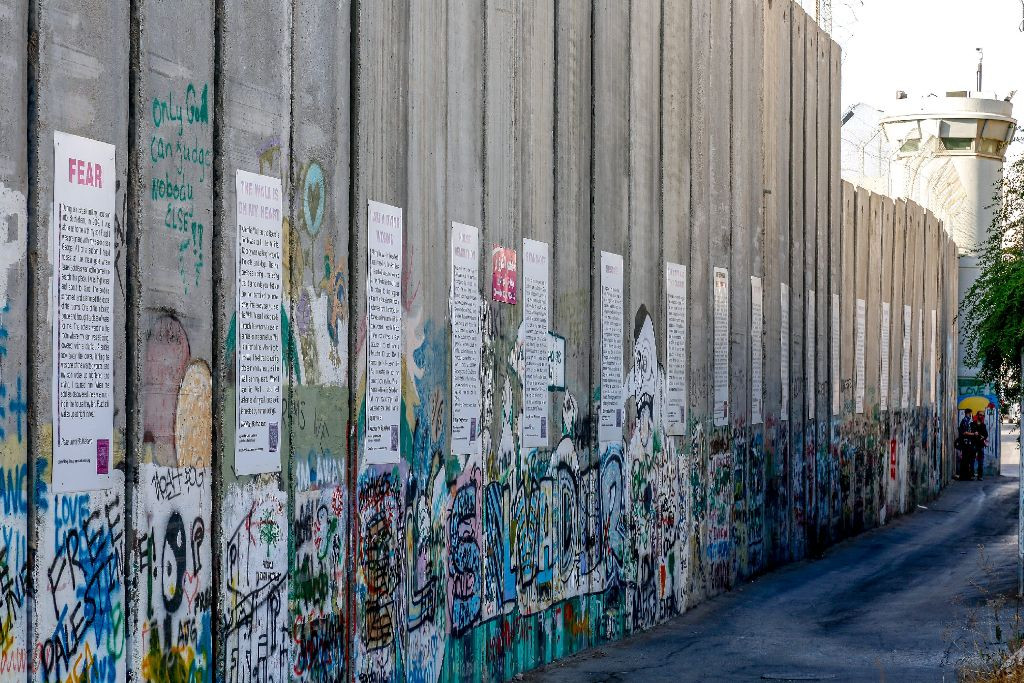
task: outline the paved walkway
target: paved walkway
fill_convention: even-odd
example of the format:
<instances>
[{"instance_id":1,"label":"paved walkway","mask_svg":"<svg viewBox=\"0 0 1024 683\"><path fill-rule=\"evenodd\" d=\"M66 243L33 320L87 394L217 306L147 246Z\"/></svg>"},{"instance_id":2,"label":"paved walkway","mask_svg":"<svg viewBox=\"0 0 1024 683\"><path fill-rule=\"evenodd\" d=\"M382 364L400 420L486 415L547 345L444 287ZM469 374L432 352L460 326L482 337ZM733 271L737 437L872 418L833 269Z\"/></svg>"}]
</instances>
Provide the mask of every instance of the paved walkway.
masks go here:
<instances>
[{"instance_id":1,"label":"paved walkway","mask_svg":"<svg viewBox=\"0 0 1024 683\"><path fill-rule=\"evenodd\" d=\"M835 680L954 681L958 660L980 649L996 647L994 601L1009 598L999 617L1004 634L1010 630L1015 608L1016 575L1017 479L1002 475L982 482L954 482L937 501L887 526L842 543L829 550L822 559L790 565L696 607L688 613L643 635L594 649L526 675L527 681L672 681ZM1016 473L1016 435L1004 432L1004 472Z\"/></svg>"}]
</instances>

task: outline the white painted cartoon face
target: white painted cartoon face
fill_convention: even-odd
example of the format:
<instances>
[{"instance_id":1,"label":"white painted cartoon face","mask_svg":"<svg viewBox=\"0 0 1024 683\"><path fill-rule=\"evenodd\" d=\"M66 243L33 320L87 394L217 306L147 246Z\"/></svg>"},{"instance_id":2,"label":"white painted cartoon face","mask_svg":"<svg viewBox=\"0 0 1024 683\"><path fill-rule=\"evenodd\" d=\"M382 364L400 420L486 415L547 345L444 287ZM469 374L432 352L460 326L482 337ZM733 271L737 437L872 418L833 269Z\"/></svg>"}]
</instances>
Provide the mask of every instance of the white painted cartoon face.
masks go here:
<instances>
[{"instance_id":1,"label":"white painted cartoon face","mask_svg":"<svg viewBox=\"0 0 1024 683\"><path fill-rule=\"evenodd\" d=\"M631 388L636 408L636 412L641 441L646 448L653 430L654 402L657 385L657 358L655 334L652 321L645 306L641 305L636 315L634 333L633 365L631 375Z\"/></svg>"},{"instance_id":2,"label":"white painted cartoon face","mask_svg":"<svg viewBox=\"0 0 1024 683\"><path fill-rule=\"evenodd\" d=\"M564 396L562 408L562 426L563 436L574 437L576 430L576 423L578 416L578 406L576 400L572 394L567 391Z\"/></svg>"}]
</instances>

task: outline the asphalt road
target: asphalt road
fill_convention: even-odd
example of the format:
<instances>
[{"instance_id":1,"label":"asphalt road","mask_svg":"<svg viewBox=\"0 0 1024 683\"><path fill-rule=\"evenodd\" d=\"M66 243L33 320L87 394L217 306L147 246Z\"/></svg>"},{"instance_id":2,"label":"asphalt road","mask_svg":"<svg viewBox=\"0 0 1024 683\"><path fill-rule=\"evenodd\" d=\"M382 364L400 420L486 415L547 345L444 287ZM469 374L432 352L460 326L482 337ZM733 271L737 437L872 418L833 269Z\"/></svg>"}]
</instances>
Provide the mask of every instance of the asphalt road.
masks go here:
<instances>
[{"instance_id":1,"label":"asphalt road","mask_svg":"<svg viewBox=\"0 0 1024 683\"><path fill-rule=\"evenodd\" d=\"M647 633L585 652L525 675L527 681L673 681L831 680L956 681L956 668L979 652L998 649L995 606L1005 600L998 617L1004 638L1013 627L1014 613L1020 614L1016 599L1017 478L1002 475L979 482L955 482L926 508L831 548L821 559L796 563L736 588ZM1004 442L1004 458L1017 458L1016 444Z\"/></svg>"}]
</instances>

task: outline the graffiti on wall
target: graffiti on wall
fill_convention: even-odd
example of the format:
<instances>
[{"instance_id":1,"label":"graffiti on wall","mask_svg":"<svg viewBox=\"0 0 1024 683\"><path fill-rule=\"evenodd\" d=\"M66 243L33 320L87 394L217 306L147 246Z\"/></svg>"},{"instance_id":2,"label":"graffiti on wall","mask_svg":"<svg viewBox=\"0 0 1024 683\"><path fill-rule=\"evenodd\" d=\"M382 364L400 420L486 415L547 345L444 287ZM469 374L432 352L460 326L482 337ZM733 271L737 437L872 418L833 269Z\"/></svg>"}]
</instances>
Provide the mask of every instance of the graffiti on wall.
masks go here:
<instances>
[{"instance_id":1,"label":"graffiti on wall","mask_svg":"<svg viewBox=\"0 0 1024 683\"><path fill-rule=\"evenodd\" d=\"M9 295L9 280L16 281L19 273L16 269L25 263L27 240L27 205L25 195L0 183L0 226L6 226L0 245L0 366L0 497L2 504L0 511L0 592L0 678L24 674L29 668L26 619L30 590L28 547L28 469L26 449L27 387L23 378L24 368L21 359L14 355L12 346L19 343L11 337L12 299Z\"/></svg>"},{"instance_id":2,"label":"graffiti on wall","mask_svg":"<svg viewBox=\"0 0 1024 683\"><path fill-rule=\"evenodd\" d=\"M116 470L112 475L120 479L111 490L86 493L50 495L45 509L50 513L43 516L40 532L40 556L45 559L39 568L43 583L39 594L46 597L38 605L40 644L34 667L44 681L86 680L113 683L125 678L124 538L125 532L123 489L123 475Z\"/></svg>"},{"instance_id":3,"label":"graffiti on wall","mask_svg":"<svg viewBox=\"0 0 1024 683\"><path fill-rule=\"evenodd\" d=\"M224 501L225 527L221 545L222 563L220 637L226 661L227 680L233 683L278 683L289 680L290 663L287 609L288 551L287 497L274 487L263 487L253 483L231 488Z\"/></svg>"},{"instance_id":4,"label":"graffiti on wall","mask_svg":"<svg viewBox=\"0 0 1024 683\"><path fill-rule=\"evenodd\" d=\"M188 335L176 316L166 314L155 317L147 333L143 375L143 460L137 472L139 486L144 492L134 510L136 535L132 575L136 580L134 633L138 633L142 643L134 649L133 668L147 681L184 680L203 682L212 680L212 608L213 592L211 551L212 471L212 377L206 361L192 358Z\"/></svg>"},{"instance_id":5,"label":"graffiti on wall","mask_svg":"<svg viewBox=\"0 0 1024 683\"><path fill-rule=\"evenodd\" d=\"M209 526L212 497L212 473L209 467L168 467L144 463L139 472L140 482L154 492L150 507L136 523L136 546L140 634L143 646L138 653L137 669L147 681L193 681L197 683L212 681L212 531Z\"/></svg>"},{"instance_id":6,"label":"graffiti on wall","mask_svg":"<svg viewBox=\"0 0 1024 683\"><path fill-rule=\"evenodd\" d=\"M212 183L213 167L212 149L206 144L210 137L212 104L208 84L188 82L181 90L170 90L167 94L153 97L150 106L152 133L149 141L150 199L163 228L175 240L178 272L185 295L194 290L200 285L202 271L206 262L204 235L210 216L196 201L196 187Z\"/></svg>"}]
</instances>

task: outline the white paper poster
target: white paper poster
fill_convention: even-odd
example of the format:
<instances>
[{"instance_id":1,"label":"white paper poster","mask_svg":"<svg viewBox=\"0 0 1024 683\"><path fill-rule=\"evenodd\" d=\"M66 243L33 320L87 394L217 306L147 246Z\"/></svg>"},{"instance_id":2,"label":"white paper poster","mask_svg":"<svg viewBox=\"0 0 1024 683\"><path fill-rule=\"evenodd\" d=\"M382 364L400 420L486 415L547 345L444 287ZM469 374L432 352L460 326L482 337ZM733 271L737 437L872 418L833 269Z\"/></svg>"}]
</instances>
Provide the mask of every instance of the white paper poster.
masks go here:
<instances>
[{"instance_id":1,"label":"white paper poster","mask_svg":"<svg viewBox=\"0 0 1024 683\"><path fill-rule=\"evenodd\" d=\"M93 490L113 486L110 474L113 464L114 311L116 176L114 145L55 131L54 136L54 186L51 243L54 251L52 348L53 352L53 491L60 492Z\"/></svg>"},{"instance_id":2,"label":"white paper poster","mask_svg":"<svg viewBox=\"0 0 1024 683\"><path fill-rule=\"evenodd\" d=\"M929 401L932 405L935 403L937 364L936 346L937 324L937 311L932 308L931 313L930 355L930 367L931 369L929 381Z\"/></svg>"},{"instance_id":3,"label":"white paper poster","mask_svg":"<svg viewBox=\"0 0 1024 683\"><path fill-rule=\"evenodd\" d=\"M751 424L757 425L763 423L763 296L762 281L760 277L751 276L751 417Z\"/></svg>"},{"instance_id":4,"label":"white paper poster","mask_svg":"<svg viewBox=\"0 0 1024 683\"><path fill-rule=\"evenodd\" d=\"M549 348L548 335L550 298L549 281L549 252L547 243L524 238L523 243L523 298L525 373L523 384L523 444L528 447L543 447L549 444L548 413L548 356Z\"/></svg>"},{"instance_id":5,"label":"white paper poster","mask_svg":"<svg viewBox=\"0 0 1024 683\"><path fill-rule=\"evenodd\" d=\"M817 380L816 375L816 296L814 290L808 290L806 300L805 331L805 362L806 384L805 392L806 402L806 418L812 421L815 417Z\"/></svg>"},{"instance_id":6,"label":"white paper poster","mask_svg":"<svg viewBox=\"0 0 1024 683\"><path fill-rule=\"evenodd\" d=\"M667 433L671 435L682 435L686 433L686 406L688 398L687 378L687 341L688 337L687 324L687 266L666 262L666 318L667 322L666 365L667 388L666 393L666 413Z\"/></svg>"},{"instance_id":7,"label":"white paper poster","mask_svg":"<svg viewBox=\"0 0 1024 683\"><path fill-rule=\"evenodd\" d=\"M781 417L782 421L788 421L789 402L790 390L789 384L790 350L790 309L789 305L790 293L789 285L785 283L780 283L780 353L781 395Z\"/></svg>"},{"instance_id":8,"label":"white paper poster","mask_svg":"<svg viewBox=\"0 0 1024 683\"><path fill-rule=\"evenodd\" d=\"M856 303L855 371L855 412L861 415L864 411L865 387L865 327L866 307L865 300L857 298Z\"/></svg>"},{"instance_id":9,"label":"white paper poster","mask_svg":"<svg viewBox=\"0 0 1024 683\"><path fill-rule=\"evenodd\" d=\"M891 332L891 310L889 302L883 302L881 313L881 327L880 350L881 360L880 383L880 410L884 411L888 410L890 384L890 356L891 348L890 344Z\"/></svg>"},{"instance_id":10,"label":"white paper poster","mask_svg":"<svg viewBox=\"0 0 1024 683\"><path fill-rule=\"evenodd\" d=\"M909 408L910 404L910 382L911 348L912 308L908 305L904 305L903 316L903 343L901 363L901 407L905 410Z\"/></svg>"},{"instance_id":11,"label":"white paper poster","mask_svg":"<svg viewBox=\"0 0 1024 683\"><path fill-rule=\"evenodd\" d=\"M236 368L236 407L235 470L238 475L277 471L281 469L282 360L281 317L282 219L283 201L281 180L237 169L236 174Z\"/></svg>"},{"instance_id":12,"label":"white paper poster","mask_svg":"<svg viewBox=\"0 0 1024 683\"><path fill-rule=\"evenodd\" d=\"M480 322L481 303L479 277L479 235L476 227L453 222L451 230L451 289L450 293L452 361L451 365L452 397L452 426L451 449L456 454L480 454L481 378L481 354L482 344Z\"/></svg>"},{"instance_id":13,"label":"white paper poster","mask_svg":"<svg viewBox=\"0 0 1024 683\"><path fill-rule=\"evenodd\" d=\"M601 443L622 441L623 435L624 406L623 359L623 308L624 288L623 259L621 255L601 251L601 392L599 426L599 439Z\"/></svg>"},{"instance_id":14,"label":"white paper poster","mask_svg":"<svg viewBox=\"0 0 1024 683\"><path fill-rule=\"evenodd\" d=\"M714 317L714 372L713 376L714 390L714 426L724 426L728 424L730 415L729 396L728 392L729 386L729 282L727 269L715 267L713 275Z\"/></svg>"},{"instance_id":15,"label":"white paper poster","mask_svg":"<svg viewBox=\"0 0 1024 683\"><path fill-rule=\"evenodd\" d=\"M838 294L832 294L831 328L831 367L832 395L831 399L832 405L832 414L836 417L841 411L840 356L840 328L841 324L840 307L840 299Z\"/></svg>"},{"instance_id":16,"label":"white paper poster","mask_svg":"<svg viewBox=\"0 0 1024 683\"><path fill-rule=\"evenodd\" d=\"M921 394L924 381L922 374L924 370L925 344L925 311L920 308L918 310L918 397L916 397L916 405L921 409Z\"/></svg>"},{"instance_id":17,"label":"white paper poster","mask_svg":"<svg viewBox=\"0 0 1024 683\"><path fill-rule=\"evenodd\" d=\"M368 208L367 247L367 326L366 341L367 377L365 407L365 440L364 451L366 464L386 464L399 462L401 454L400 418L402 374L402 309L401 288L403 264L403 211L399 208L369 200Z\"/></svg>"}]
</instances>

